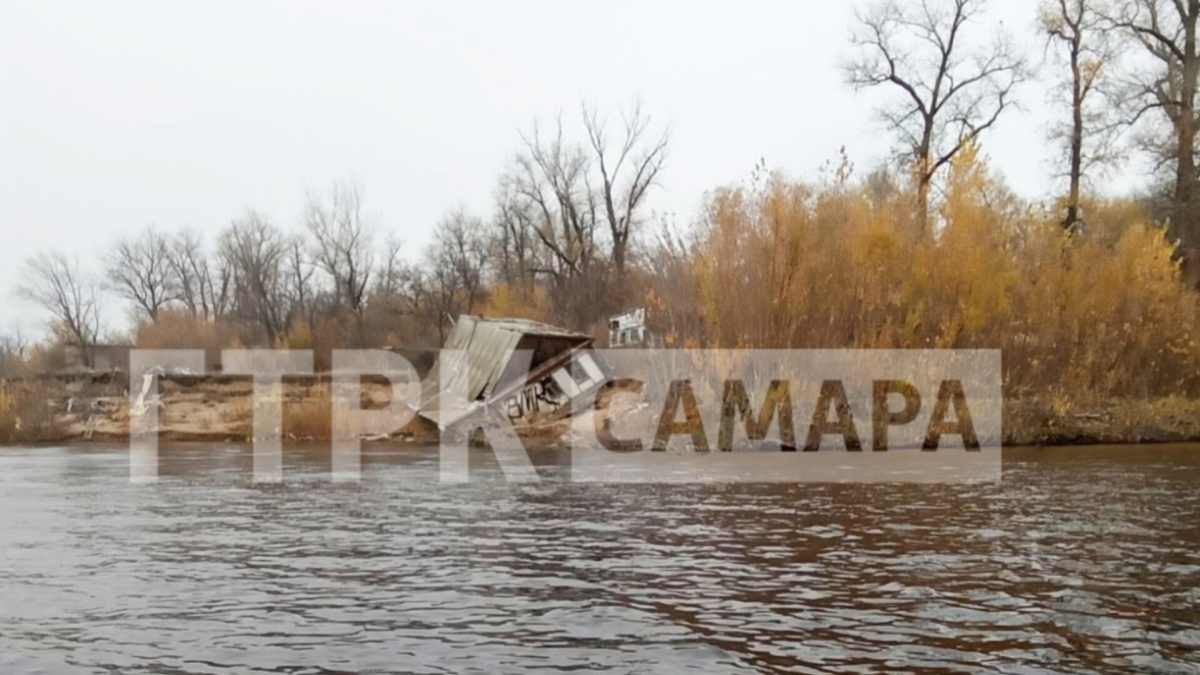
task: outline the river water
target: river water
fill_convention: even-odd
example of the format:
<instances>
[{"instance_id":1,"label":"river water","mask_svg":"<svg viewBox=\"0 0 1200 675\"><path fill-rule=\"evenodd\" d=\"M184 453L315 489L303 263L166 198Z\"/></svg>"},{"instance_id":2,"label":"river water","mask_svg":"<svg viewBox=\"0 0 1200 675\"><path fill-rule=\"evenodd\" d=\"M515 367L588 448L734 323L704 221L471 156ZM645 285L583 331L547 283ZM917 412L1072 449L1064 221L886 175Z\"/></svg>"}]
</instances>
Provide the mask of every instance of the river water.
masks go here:
<instances>
[{"instance_id":1,"label":"river water","mask_svg":"<svg viewBox=\"0 0 1200 675\"><path fill-rule=\"evenodd\" d=\"M535 485L509 485L482 453L472 483L440 486L433 449L371 446L364 459L364 481L351 486L328 483L328 450L289 448L283 485L254 486L246 448L211 446L164 449L158 485L128 484L128 453L116 447L0 450L0 673L290 673L511 673L576 671L615 673L1200 673L1200 446L1006 450L1000 485L719 485L617 486L569 484L554 457L540 469L549 480Z\"/></svg>"}]
</instances>

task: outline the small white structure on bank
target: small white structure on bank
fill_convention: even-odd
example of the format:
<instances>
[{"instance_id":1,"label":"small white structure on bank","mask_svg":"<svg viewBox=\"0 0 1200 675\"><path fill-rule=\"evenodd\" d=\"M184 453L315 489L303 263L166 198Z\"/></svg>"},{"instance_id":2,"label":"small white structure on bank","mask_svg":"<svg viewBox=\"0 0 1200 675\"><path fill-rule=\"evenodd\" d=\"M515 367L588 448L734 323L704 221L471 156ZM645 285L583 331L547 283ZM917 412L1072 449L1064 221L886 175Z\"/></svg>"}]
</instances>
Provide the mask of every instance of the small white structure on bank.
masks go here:
<instances>
[{"instance_id":1,"label":"small white structure on bank","mask_svg":"<svg viewBox=\"0 0 1200 675\"><path fill-rule=\"evenodd\" d=\"M609 320L609 348L636 347L653 347L657 345L654 335L646 328L646 308L639 308L628 313L613 317Z\"/></svg>"}]
</instances>

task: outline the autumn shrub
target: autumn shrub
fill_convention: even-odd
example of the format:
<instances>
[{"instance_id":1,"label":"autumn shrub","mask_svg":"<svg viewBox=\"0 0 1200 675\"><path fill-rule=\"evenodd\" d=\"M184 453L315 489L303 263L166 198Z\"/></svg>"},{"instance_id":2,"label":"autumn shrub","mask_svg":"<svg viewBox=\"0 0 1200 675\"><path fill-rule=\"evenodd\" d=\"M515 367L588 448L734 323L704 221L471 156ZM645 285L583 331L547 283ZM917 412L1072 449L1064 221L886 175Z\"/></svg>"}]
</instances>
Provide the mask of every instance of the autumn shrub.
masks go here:
<instances>
[{"instance_id":1,"label":"autumn shrub","mask_svg":"<svg viewBox=\"0 0 1200 675\"><path fill-rule=\"evenodd\" d=\"M206 360L209 370L216 370L215 365L220 363L220 354L222 350L240 348L241 344L238 329L234 325L219 321L212 321L177 310L162 310L154 322L147 321L139 323L135 330L135 346L139 349L203 349L206 353Z\"/></svg>"},{"instance_id":2,"label":"autumn shrub","mask_svg":"<svg viewBox=\"0 0 1200 675\"><path fill-rule=\"evenodd\" d=\"M344 412L352 402L335 400L333 387L328 380L321 379L304 382L286 383L284 389L282 431L284 438L299 440L321 440L355 438L365 436L373 436L383 431L388 434L403 433L413 433L422 427L422 423L416 420L411 410L401 407L393 410L389 408L392 400L392 383L384 378L362 378L359 392L358 409L380 411L389 422L385 422L381 428L358 428L351 419L348 426L335 428L333 421L335 403L342 406Z\"/></svg>"},{"instance_id":3,"label":"autumn shrub","mask_svg":"<svg viewBox=\"0 0 1200 675\"><path fill-rule=\"evenodd\" d=\"M278 346L283 349L296 350L313 349L314 345L314 336L311 327L305 321L294 321L285 335L280 337Z\"/></svg>"},{"instance_id":4,"label":"autumn shrub","mask_svg":"<svg viewBox=\"0 0 1200 675\"><path fill-rule=\"evenodd\" d=\"M61 439L64 435L64 431L57 418L57 408L53 405L57 396L51 385L36 381L26 381L16 382L0 380L0 444L11 444L28 442L41 442Z\"/></svg>"},{"instance_id":5,"label":"autumn shrub","mask_svg":"<svg viewBox=\"0 0 1200 675\"><path fill-rule=\"evenodd\" d=\"M278 434L287 439L308 439L325 440L331 438L331 389L327 383L311 382L285 382L282 389L281 408L282 413L281 428L268 431L270 435ZM232 433L253 437L256 411L256 395L247 395L229 401L222 406L221 423L230 428ZM273 400L275 395L267 392L264 401Z\"/></svg>"},{"instance_id":6,"label":"autumn shrub","mask_svg":"<svg viewBox=\"0 0 1200 675\"><path fill-rule=\"evenodd\" d=\"M498 318L521 318L545 322L549 314L550 301L545 291L537 286L526 288L499 283L488 288L486 300L480 314L485 317Z\"/></svg>"},{"instance_id":7,"label":"autumn shrub","mask_svg":"<svg viewBox=\"0 0 1200 675\"><path fill-rule=\"evenodd\" d=\"M285 438L298 439L315 439L322 440L332 438L332 394L329 384L317 384L310 387L288 386L286 391L294 395L284 397L283 410L282 431Z\"/></svg>"},{"instance_id":8,"label":"autumn shrub","mask_svg":"<svg viewBox=\"0 0 1200 675\"><path fill-rule=\"evenodd\" d=\"M651 280L647 303L686 318L677 303L696 307L697 321L681 321L666 332L669 345L735 348L994 348L1003 350L1005 392L1010 397L1068 393L1074 398L1200 396L1200 296L1183 285L1174 251L1163 231L1128 202L1098 202L1088 205L1086 226L1074 236L1064 232L1056 216L1016 199L970 148L955 161L931 231L923 233L913 211L914 196L904 189L878 190L878 186L845 178L815 185L772 175L749 187L715 192L706 205L690 258L690 287L662 276Z\"/></svg>"}]
</instances>

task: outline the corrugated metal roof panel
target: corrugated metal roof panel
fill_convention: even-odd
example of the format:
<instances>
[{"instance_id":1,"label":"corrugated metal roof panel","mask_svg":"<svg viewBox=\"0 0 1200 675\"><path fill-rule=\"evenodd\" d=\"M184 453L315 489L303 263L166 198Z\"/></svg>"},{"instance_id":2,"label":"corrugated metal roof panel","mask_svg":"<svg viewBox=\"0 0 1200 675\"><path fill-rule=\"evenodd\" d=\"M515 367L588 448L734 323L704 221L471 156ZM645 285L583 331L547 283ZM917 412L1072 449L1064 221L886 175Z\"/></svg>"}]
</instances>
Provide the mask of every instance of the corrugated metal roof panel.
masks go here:
<instances>
[{"instance_id":1,"label":"corrugated metal roof panel","mask_svg":"<svg viewBox=\"0 0 1200 675\"><path fill-rule=\"evenodd\" d=\"M579 345L591 343L592 337L537 322L523 319L487 319L474 316L462 316L447 339L442 351L423 383L421 415L443 426L450 424L470 414L476 407L473 403L491 395L502 377L512 352L525 336L537 336L570 338ZM460 410L441 409L445 406L443 399L443 390L461 393L455 399L468 401L467 407ZM448 373L445 389L441 381L443 371Z\"/></svg>"}]
</instances>

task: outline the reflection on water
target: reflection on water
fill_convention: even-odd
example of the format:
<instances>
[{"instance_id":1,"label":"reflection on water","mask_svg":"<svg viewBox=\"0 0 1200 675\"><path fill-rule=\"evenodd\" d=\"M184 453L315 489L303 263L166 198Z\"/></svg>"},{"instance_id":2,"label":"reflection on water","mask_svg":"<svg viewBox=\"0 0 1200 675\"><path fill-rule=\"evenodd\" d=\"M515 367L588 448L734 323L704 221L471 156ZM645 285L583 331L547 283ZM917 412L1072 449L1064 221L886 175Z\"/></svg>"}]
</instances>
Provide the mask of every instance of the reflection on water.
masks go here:
<instances>
[{"instance_id":1,"label":"reflection on water","mask_svg":"<svg viewBox=\"0 0 1200 675\"><path fill-rule=\"evenodd\" d=\"M1101 673L1198 672L1200 661L1200 447L1006 451L1002 485L599 486L550 481L537 485L507 485L481 454L478 480L463 486L439 486L434 450L371 447L364 459L364 483L353 486L327 484L328 451L291 449L284 486L253 487L247 449L213 447L166 449L159 485L129 486L127 455L119 449L0 450L0 673L518 673L543 671L880 673L909 672ZM545 477L562 477L563 468L543 466Z\"/></svg>"}]
</instances>

